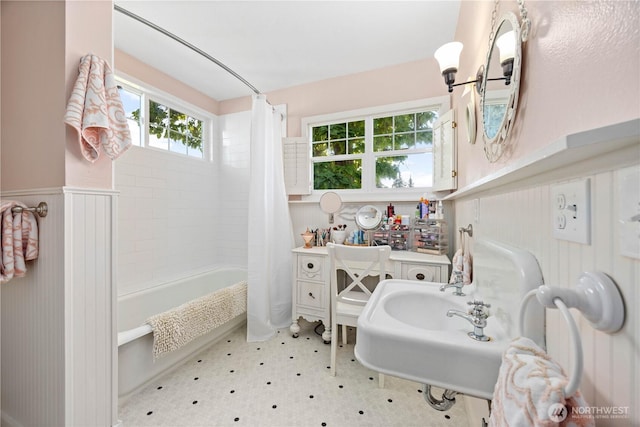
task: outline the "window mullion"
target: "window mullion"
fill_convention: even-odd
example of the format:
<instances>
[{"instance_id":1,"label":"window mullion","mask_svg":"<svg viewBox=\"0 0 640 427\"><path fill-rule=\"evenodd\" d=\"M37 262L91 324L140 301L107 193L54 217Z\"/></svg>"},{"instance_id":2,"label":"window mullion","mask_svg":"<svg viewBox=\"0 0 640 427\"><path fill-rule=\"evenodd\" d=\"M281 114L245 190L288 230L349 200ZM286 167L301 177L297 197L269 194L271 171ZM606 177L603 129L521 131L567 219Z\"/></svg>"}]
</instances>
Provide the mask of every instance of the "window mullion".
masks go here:
<instances>
[{"instance_id":1,"label":"window mullion","mask_svg":"<svg viewBox=\"0 0 640 427\"><path fill-rule=\"evenodd\" d=\"M362 190L369 192L375 188L375 159L373 153L373 118L370 116L365 118L365 152L363 156L363 167Z\"/></svg>"},{"instance_id":2,"label":"window mullion","mask_svg":"<svg viewBox=\"0 0 640 427\"><path fill-rule=\"evenodd\" d=\"M150 100L146 93L143 93L142 95L141 110L142 108L141 121L142 121L141 126L143 130L143 141L142 146L148 149L149 145L149 122L150 124L149 115L150 117L149 108L149 104Z\"/></svg>"}]
</instances>

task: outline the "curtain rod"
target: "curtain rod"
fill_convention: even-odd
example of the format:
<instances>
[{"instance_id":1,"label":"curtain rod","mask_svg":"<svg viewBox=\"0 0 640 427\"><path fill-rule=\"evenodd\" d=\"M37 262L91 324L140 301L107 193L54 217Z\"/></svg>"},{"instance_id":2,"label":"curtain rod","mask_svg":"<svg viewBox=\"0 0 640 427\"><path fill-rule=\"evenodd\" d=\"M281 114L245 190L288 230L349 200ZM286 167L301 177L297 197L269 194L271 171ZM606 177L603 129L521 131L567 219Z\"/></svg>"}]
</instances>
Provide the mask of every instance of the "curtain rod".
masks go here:
<instances>
[{"instance_id":1,"label":"curtain rod","mask_svg":"<svg viewBox=\"0 0 640 427\"><path fill-rule=\"evenodd\" d=\"M114 3L114 10L127 16L158 31L197 53L216 64L235 77L251 89L256 94L260 94L262 93L241 76L224 64L218 60L197 47L179 37L163 28L119 6Z\"/></svg>"}]
</instances>

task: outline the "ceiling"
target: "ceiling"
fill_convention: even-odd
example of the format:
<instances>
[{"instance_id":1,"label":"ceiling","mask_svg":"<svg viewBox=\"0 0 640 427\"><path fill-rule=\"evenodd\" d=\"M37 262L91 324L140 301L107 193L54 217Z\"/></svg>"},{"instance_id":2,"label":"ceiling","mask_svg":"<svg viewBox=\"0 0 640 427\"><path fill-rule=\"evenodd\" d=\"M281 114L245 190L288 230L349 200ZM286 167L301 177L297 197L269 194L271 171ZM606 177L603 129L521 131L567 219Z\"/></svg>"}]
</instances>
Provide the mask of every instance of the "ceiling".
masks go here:
<instances>
[{"instance_id":1,"label":"ceiling","mask_svg":"<svg viewBox=\"0 0 640 427\"><path fill-rule=\"evenodd\" d=\"M263 93L293 86L431 57L439 46L454 39L460 5L460 1L192 1L170 1L162 0L128 1L115 0L117 5L161 27L198 48L226 65ZM220 101L253 94L250 88L210 61L167 36L122 13L114 11L114 44L116 48Z\"/></svg>"}]
</instances>

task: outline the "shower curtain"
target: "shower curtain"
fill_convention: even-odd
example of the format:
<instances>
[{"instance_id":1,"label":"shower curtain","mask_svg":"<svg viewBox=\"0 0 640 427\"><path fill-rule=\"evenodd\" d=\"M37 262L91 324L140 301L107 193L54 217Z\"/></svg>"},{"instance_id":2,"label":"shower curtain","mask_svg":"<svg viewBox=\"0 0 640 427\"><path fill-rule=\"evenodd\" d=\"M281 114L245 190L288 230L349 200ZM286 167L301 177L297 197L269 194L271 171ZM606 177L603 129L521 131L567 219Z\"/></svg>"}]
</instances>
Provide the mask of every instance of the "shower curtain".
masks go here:
<instances>
[{"instance_id":1,"label":"shower curtain","mask_svg":"<svg viewBox=\"0 0 640 427\"><path fill-rule=\"evenodd\" d=\"M294 242L286 193L284 183L281 136L281 115L273 111L273 107L267 103L265 95L253 95L250 150L250 176L248 212L248 260L247 341L264 341L275 335L277 329L291 325L292 273L292 250Z\"/></svg>"}]
</instances>

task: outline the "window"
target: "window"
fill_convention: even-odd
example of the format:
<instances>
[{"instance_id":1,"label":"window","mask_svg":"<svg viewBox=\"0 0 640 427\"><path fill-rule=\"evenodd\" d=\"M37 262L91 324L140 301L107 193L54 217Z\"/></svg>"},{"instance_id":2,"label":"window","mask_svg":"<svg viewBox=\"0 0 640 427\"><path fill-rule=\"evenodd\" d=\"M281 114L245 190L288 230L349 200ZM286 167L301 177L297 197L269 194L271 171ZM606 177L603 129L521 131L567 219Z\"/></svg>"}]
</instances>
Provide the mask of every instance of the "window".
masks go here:
<instances>
[{"instance_id":1,"label":"window","mask_svg":"<svg viewBox=\"0 0 640 427\"><path fill-rule=\"evenodd\" d=\"M119 85L119 93L122 101L130 131L133 145L141 146L143 140L142 133L141 118L142 94L139 92L134 92L133 89L126 89Z\"/></svg>"},{"instance_id":2,"label":"window","mask_svg":"<svg viewBox=\"0 0 640 427\"><path fill-rule=\"evenodd\" d=\"M133 87L119 80L119 90L132 136L132 141L134 145L151 147L185 155L191 157L203 159L206 139L204 130L209 120L202 114L194 113L189 106L181 105L177 102L171 103L161 99L161 97L147 91Z\"/></svg>"},{"instance_id":3,"label":"window","mask_svg":"<svg viewBox=\"0 0 640 427\"><path fill-rule=\"evenodd\" d=\"M313 190L358 190L373 191L394 188L422 188L431 187L433 183L433 126L438 118L441 102L434 105L410 110L390 110L350 118L328 120L324 117L309 118L303 121L309 134L313 172Z\"/></svg>"},{"instance_id":4,"label":"window","mask_svg":"<svg viewBox=\"0 0 640 427\"><path fill-rule=\"evenodd\" d=\"M312 155L314 159L314 190L361 188L362 180L362 156L365 152L365 120L331 124L312 127Z\"/></svg>"}]
</instances>

